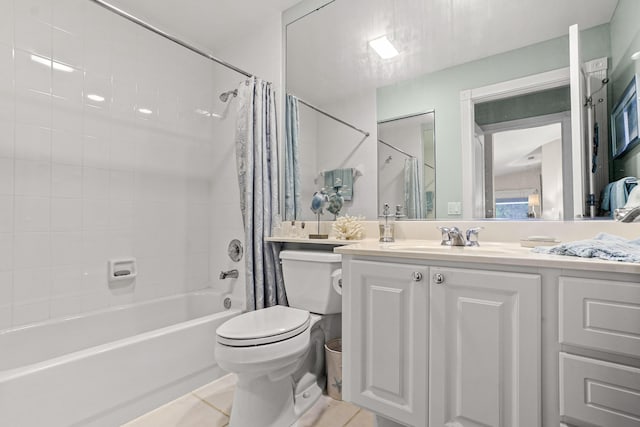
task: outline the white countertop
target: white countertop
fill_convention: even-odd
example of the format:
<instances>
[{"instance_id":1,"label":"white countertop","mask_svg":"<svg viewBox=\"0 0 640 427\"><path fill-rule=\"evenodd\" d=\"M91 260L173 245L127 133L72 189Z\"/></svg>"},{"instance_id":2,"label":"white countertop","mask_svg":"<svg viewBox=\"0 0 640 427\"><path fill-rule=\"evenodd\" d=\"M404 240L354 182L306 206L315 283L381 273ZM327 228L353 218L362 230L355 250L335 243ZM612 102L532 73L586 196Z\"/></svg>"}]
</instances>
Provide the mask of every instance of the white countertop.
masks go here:
<instances>
[{"instance_id":1,"label":"white countertop","mask_svg":"<svg viewBox=\"0 0 640 427\"><path fill-rule=\"evenodd\" d=\"M325 239L313 239L306 237L266 237L265 241L271 242L290 243L318 244L331 245L348 245L354 243L362 242L362 240L348 240L331 238Z\"/></svg>"},{"instance_id":2,"label":"white countertop","mask_svg":"<svg viewBox=\"0 0 640 427\"><path fill-rule=\"evenodd\" d=\"M346 255L354 255L410 259L442 261L460 261L501 265L541 267L608 272L640 274L640 264L569 256L541 254L535 253L529 248L522 247L519 243L493 242L482 242L480 247L457 247L441 246L439 241L427 240L398 240L393 243L381 243L373 239L368 239L357 243L335 248L334 252Z\"/></svg>"}]
</instances>

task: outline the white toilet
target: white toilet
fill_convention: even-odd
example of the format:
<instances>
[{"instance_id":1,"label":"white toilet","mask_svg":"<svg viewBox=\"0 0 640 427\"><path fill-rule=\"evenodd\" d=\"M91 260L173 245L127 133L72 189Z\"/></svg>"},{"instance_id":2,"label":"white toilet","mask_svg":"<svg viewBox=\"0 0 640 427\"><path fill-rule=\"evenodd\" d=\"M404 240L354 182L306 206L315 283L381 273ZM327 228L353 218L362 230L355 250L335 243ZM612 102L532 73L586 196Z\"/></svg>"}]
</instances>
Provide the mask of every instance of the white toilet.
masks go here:
<instances>
[{"instance_id":1,"label":"white toilet","mask_svg":"<svg viewBox=\"0 0 640 427\"><path fill-rule=\"evenodd\" d=\"M217 329L215 357L221 368L236 374L238 378L229 427L289 427L320 397L325 384L324 371L324 342L332 335L339 334L340 316L336 314L341 312L340 274L341 256L330 252L308 251L282 251L279 256L282 261L284 282L290 307L277 306L245 313L227 321Z\"/></svg>"}]
</instances>

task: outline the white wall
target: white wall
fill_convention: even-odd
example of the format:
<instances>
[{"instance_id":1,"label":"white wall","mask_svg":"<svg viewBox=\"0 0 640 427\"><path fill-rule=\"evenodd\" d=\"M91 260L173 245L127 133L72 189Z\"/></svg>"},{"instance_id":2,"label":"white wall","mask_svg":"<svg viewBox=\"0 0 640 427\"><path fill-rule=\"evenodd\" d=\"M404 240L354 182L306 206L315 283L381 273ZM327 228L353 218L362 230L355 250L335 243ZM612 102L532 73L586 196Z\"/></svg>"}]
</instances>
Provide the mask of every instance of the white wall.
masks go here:
<instances>
[{"instance_id":1,"label":"white wall","mask_svg":"<svg viewBox=\"0 0 640 427\"><path fill-rule=\"evenodd\" d=\"M345 203L341 214L362 215L368 218L377 218L377 147L376 96L375 91L368 91L364 93L352 95L345 99L319 107L333 115L371 134L366 138L362 134L332 119L318 114L318 136L317 140L318 166L319 170L330 170L338 168L356 168L363 174L354 180L354 193L353 200ZM324 219L333 219L331 214L325 214Z\"/></svg>"},{"instance_id":2,"label":"white wall","mask_svg":"<svg viewBox=\"0 0 640 427\"><path fill-rule=\"evenodd\" d=\"M562 163L562 141L559 139L542 146L542 164L541 168L542 184L542 217L546 219L557 220L564 219L563 202Z\"/></svg>"},{"instance_id":3,"label":"white wall","mask_svg":"<svg viewBox=\"0 0 640 427\"><path fill-rule=\"evenodd\" d=\"M520 172L502 175L494 177L494 192L516 190L527 190L536 189L539 194L541 190L540 179L541 170L537 168L535 169L528 169Z\"/></svg>"},{"instance_id":4,"label":"white wall","mask_svg":"<svg viewBox=\"0 0 640 427\"><path fill-rule=\"evenodd\" d=\"M213 111L212 63L142 29L85 0L52 1L48 0L0 1L0 329L135 301L142 301L208 286L212 199L211 192L218 178L214 167L220 147L212 143L216 122L195 110ZM121 287L107 284L107 259L136 256L140 273L134 284ZM32 61L32 54L47 62L52 56L57 68ZM85 96L92 93L105 97L103 102L91 101ZM152 114L140 114L137 108L148 108Z\"/></svg>"}]
</instances>

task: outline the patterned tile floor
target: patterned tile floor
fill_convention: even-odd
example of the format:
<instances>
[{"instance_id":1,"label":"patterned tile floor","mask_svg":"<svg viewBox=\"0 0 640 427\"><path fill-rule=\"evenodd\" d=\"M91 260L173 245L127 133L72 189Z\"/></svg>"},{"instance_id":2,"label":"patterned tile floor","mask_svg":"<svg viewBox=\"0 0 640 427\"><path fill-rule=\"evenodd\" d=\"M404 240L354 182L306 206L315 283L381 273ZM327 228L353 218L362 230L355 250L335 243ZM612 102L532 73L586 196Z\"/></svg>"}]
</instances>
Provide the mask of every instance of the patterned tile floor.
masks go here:
<instances>
[{"instance_id":1,"label":"patterned tile floor","mask_svg":"<svg viewBox=\"0 0 640 427\"><path fill-rule=\"evenodd\" d=\"M228 426L236 380L235 375L229 374L192 392L162 406L124 425L124 427L223 427ZM307 413L298 420L298 427L374 427L374 418L371 413L349 403L334 400L323 395Z\"/></svg>"}]
</instances>

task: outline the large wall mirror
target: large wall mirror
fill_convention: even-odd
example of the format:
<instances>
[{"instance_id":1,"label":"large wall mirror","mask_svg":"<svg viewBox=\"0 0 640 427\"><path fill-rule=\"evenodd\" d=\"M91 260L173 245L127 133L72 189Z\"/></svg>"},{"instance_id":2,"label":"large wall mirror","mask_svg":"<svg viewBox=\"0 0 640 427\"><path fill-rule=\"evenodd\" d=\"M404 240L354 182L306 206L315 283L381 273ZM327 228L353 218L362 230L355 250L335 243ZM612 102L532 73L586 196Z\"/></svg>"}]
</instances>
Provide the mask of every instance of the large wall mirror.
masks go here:
<instances>
[{"instance_id":1,"label":"large wall mirror","mask_svg":"<svg viewBox=\"0 0 640 427\"><path fill-rule=\"evenodd\" d=\"M286 92L297 100L295 114L287 110L287 133L296 138L287 142L287 161L294 147L298 172L290 191L298 194L299 206L287 218L313 219L309 204L315 191L335 191L324 177L349 173L350 200L345 199L341 213L377 218L383 204L398 205L409 219L499 218L504 219L567 219L591 215L606 217L613 206L612 199L601 203L602 195L615 190L614 183L640 174L640 145L614 158L609 144L610 114L635 74L640 73L640 25L640 3L636 0L538 0L475 2L438 2L423 0L307 0L285 23L286 51ZM570 66L577 59L581 73L572 83ZM411 142L399 135L414 132ZM415 176L411 174L411 163L417 163ZM572 129L581 117L584 125Z\"/></svg>"}]
</instances>

